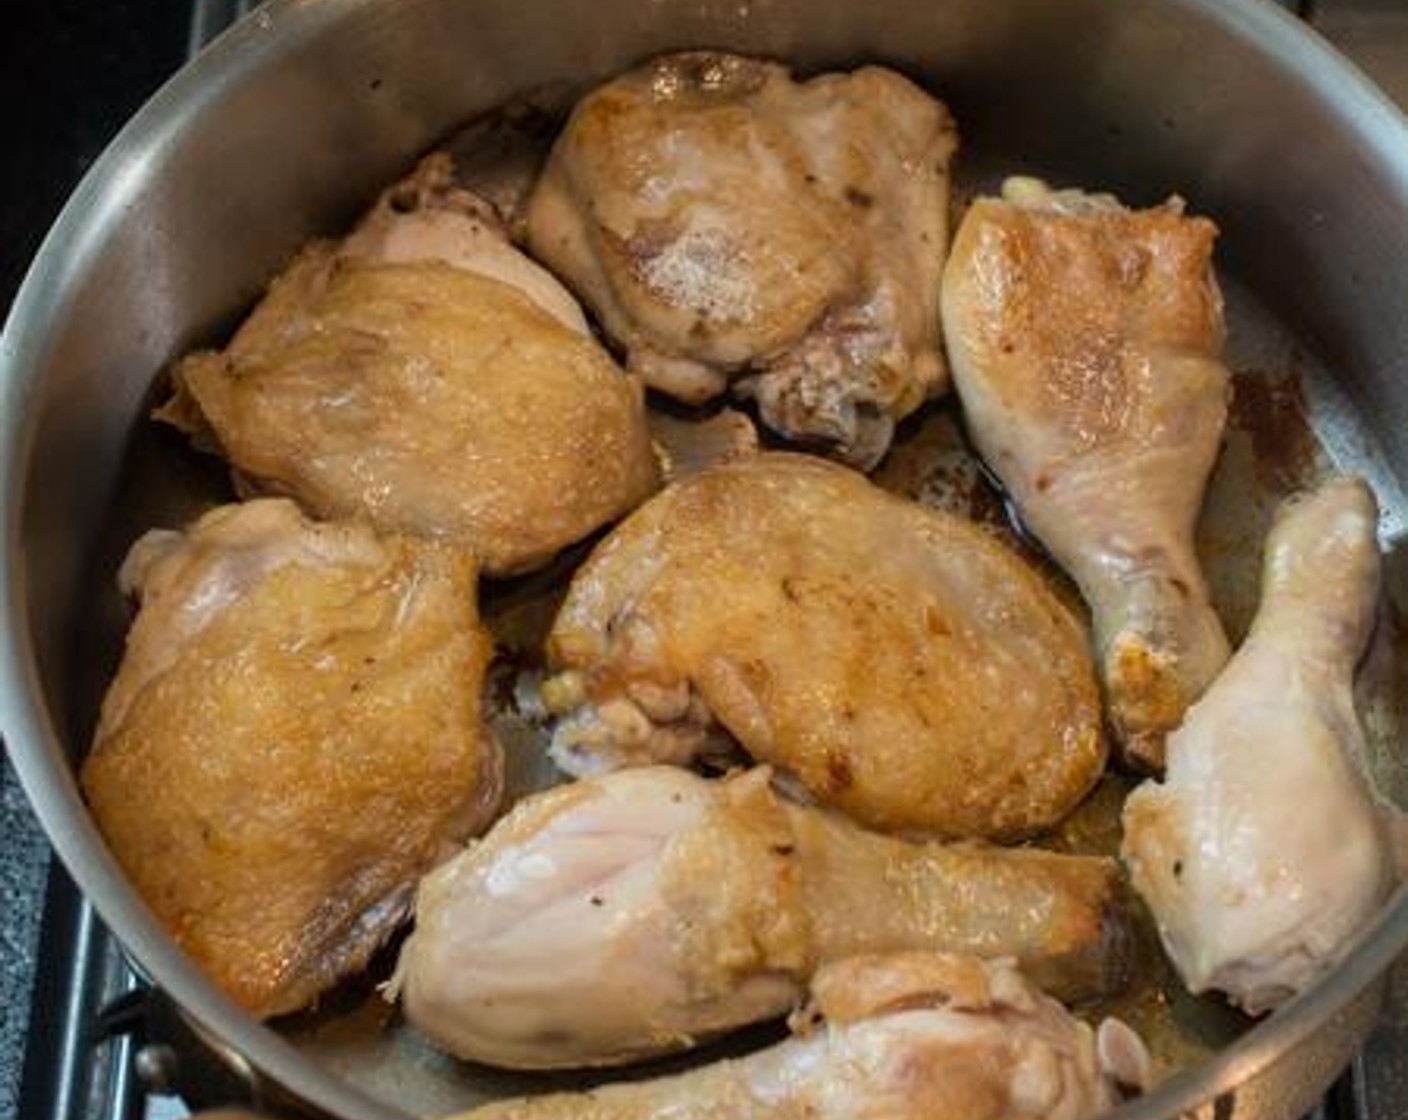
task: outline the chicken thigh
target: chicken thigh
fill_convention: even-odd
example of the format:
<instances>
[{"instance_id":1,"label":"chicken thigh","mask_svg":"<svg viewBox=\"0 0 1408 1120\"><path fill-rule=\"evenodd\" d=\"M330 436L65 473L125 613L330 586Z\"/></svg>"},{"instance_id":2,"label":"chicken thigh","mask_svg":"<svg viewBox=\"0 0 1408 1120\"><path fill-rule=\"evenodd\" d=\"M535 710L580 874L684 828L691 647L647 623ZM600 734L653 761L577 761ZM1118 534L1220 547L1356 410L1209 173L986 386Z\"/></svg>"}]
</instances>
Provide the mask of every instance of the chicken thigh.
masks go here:
<instances>
[{"instance_id":1,"label":"chicken thigh","mask_svg":"<svg viewBox=\"0 0 1408 1120\"><path fill-rule=\"evenodd\" d=\"M1168 742L1168 771L1164 783L1147 782L1131 795L1124 810L1124 854L1136 886L1155 914L1164 944L1191 991L1219 989L1252 1014L1275 1008L1330 969L1383 901L1395 877L1385 820L1359 769L1365 744L1352 699L1352 674L1373 626L1379 578L1375 503L1367 486L1357 479L1339 478L1284 506L1267 542L1261 606L1245 644Z\"/></svg>"},{"instance_id":2,"label":"chicken thigh","mask_svg":"<svg viewBox=\"0 0 1408 1120\"><path fill-rule=\"evenodd\" d=\"M938 333L938 286L948 234L949 160L957 144L953 123L945 108L895 72L875 67L796 82L782 65L717 53L687 53L660 58L595 90L577 107L555 146L528 208L531 249L571 285L628 353L628 364L654 387L689 403L701 403L733 387L756 400L765 423L785 436L822 446L867 469L885 453L895 422L946 386Z\"/></svg>"},{"instance_id":3,"label":"chicken thigh","mask_svg":"<svg viewBox=\"0 0 1408 1120\"><path fill-rule=\"evenodd\" d=\"M1149 1060L1140 1037L1117 1020L1106 1019L1096 1032L1031 986L1010 963L936 954L904 954L892 957L861 957L826 966L814 979L811 1014L796 1017L794 1038L749 1056L658 1079L493 1104L464 1115L461 1120L1017 1120L1083 1120L1116 1105L1126 1093L1147 1087Z\"/></svg>"},{"instance_id":4,"label":"chicken thigh","mask_svg":"<svg viewBox=\"0 0 1408 1120\"><path fill-rule=\"evenodd\" d=\"M977 448L1012 495L1025 522L1076 580L1093 611L1095 637L1111 722L1128 758L1149 768L1161 767L1163 739L1225 663L1229 649L1194 553L1193 530L1226 417L1229 376L1219 357L1223 333L1221 302L1210 262L1216 228L1206 219L1185 217L1177 200L1148 211L1128 211L1110 196L1051 190L1032 179L1007 181L1002 197L976 200L961 224L944 277L942 317L955 380Z\"/></svg>"},{"instance_id":5,"label":"chicken thigh","mask_svg":"<svg viewBox=\"0 0 1408 1120\"><path fill-rule=\"evenodd\" d=\"M397 975L410 1022L455 1055L497 1065L530 1069L614 1064L687 1047L708 1035L783 1014L798 1002L813 971L822 963L855 954L921 948L1018 959L1034 978L1068 999L1086 998L1116 990L1125 978L1127 931L1115 861L1027 850L910 842L865 831L834 814L789 803L771 791L766 768L716 782L675 767L649 767L563 786L522 802L482 840L426 878L418 894L415 931L403 948Z\"/></svg>"},{"instance_id":6,"label":"chicken thigh","mask_svg":"<svg viewBox=\"0 0 1408 1120\"><path fill-rule=\"evenodd\" d=\"M122 582L142 600L119 671L104 701L93 748L82 770L82 788L112 851L159 920L214 981L249 1011L264 1018L306 1006L344 974L359 969L405 917L417 879L487 822L500 796L500 755L481 714L480 688L493 649L476 616L473 558L439 545L398 537L379 538L363 526L310 523L286 500L268 499L213 510L183 533L153 531L137 542L123 568Z\"/></svg>"},{"instance_id":7,"label":"chicken thigh","mask_svg":"<svg viewBox=\"0 0 1408 1120\"><path fill-rule=\"evenodd\" d=\"M446 538L472 548L491 575L533 567L643 500L659 483L638 381L622 373L590 336L577 305L549 274L511 247L488 206L451 184L448 160L432 158L409 180L392 188L343 244L318 243L305 250L276 281L225 350L188 356L174 370L175 396L157 414L229 457L247 490L287 494L321 517L364 517L381 529Z\"/></svg>"},{"instance_id":8,"label":"chicken thigh","mask_svg":"<svg viewBox=\"0 0 1408 1120\"><path fill-rule=\"evenodd\" d=\"M1099 777L1105 758L1098 693L1084 631L1038 573L972 523L886 494L853 470L809 456L766 452L677 482L618 526L577 572L548 639L551 676L541 690L546 707L558 716L552 748L559 765L576 774L657 761L680 763L737 742L753 757L787 772L813 796L875 827L957 837L1010 838L1053 824L1075 805Z\"/></svg>"}]
</instances>

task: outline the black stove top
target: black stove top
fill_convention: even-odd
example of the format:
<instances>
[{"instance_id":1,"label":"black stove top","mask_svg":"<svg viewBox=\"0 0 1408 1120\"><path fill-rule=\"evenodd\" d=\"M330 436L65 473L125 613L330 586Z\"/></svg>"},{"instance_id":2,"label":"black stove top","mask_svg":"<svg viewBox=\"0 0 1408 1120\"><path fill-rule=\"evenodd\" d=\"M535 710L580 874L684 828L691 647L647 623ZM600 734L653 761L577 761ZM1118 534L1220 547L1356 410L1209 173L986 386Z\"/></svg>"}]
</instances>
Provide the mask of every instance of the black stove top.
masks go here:
<instances>
[{"instance_id":1,"label":"black stove top","mask_svg":"<svg viewBox=\"0 0 1408 1120\"><path fill-rule=\"evenodd\" d=\"M191 0L51 0L42 4L5 5L5 32L0 41L0 103L5 106L6 153L0 183L0 316L6 313L30 260L69 193L118 128L186 56ZM47 1031L64 1010L53 974L77 963L71 959L49 963L55 930L40 931L42 915L55 911L49 899L66 884L60 872L48 880L49 850L6 759L0 766L0 1117L80 1115L73 1111L44 1112L33 1091L21 1095L26 1039L35 1039L30 1051L35 1066L55 1062ZM79 911L72 903L59 908L72 917Z\"/></svg>"},{"instance_id":2,"label":"black stove top","mask_svg":"<svg viewBox=\"0 0 1408 1120\"><path fill-rule=\"evenodd\" d=\"M161 1086L166 1065L162 1048L143 1037L142 987L63 869L54 862L6 757L0 764L0 1120L174 1120L189 1114L177 1097L148 1092L148 1085ZM258 0L51 0L6 8L6 33L0 51L0 93L8 109L6 173L0 181L0 313L6 312L26 268L68 193L126 119L195 50ZM1408 1120L1408 967L1400 961L1390 1015L1313 1115L1313 1120ZM1280 0L1341 47L1398 102L1408 107L1408 4L1401 0Z\"/></svg>"},{"instance_id":3,"label":"black stove top","mask_svg":"<svg viewBox=\"0 0 1408 1120\"><path fill-rule=\"evenodd\" d=\"M6 109L4 173L0 180L0 309L6 309L30 261L70 191L123 123L186 57L192 0L47 0L43 3L5 4L3 36L0 40L0 102Z\"/></svg>"}]
</instances>

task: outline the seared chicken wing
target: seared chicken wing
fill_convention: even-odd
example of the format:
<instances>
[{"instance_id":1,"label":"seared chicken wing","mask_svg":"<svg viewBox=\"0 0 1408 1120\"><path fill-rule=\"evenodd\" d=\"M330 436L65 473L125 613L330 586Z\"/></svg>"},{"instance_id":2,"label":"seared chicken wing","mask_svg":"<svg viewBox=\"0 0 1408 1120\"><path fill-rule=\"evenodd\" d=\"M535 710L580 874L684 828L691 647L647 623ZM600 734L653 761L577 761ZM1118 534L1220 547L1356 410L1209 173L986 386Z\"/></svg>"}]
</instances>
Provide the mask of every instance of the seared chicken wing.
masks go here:
<instances>
[{"instance_id":1,"label":"seared chicken wing","mask_svg":"<svg viewBox=\"0 0 1408 1120\"><path fill-rule=\"evenodd\" d=\"M895 422L946 386L938 333L938 285L947 241L948 163L957 141L947 110L897 73L873 66L796 83L783 66L725 54L691 53L662 57L597 89L575 109L528 204L530 247L574 288L628 352L628 364L657 389L694 404L718 395L729 386L756 398L765 423L786 436L822 445L866 468L883 456Z\"/></svg>"},{"instance_id":2,"label":"seared chicken wing","mask_svg":"<svg viewBox=\"0 0 1408 1120\"><path fill-rule=\"evenodd\" d=\"M558 715L552 748L559 765L576 774L657 761L681 763L737 742L752 756L792 775L812 796L880 829L922 831L950 837L1014 837L1050 825L1071 809L1099 777L1105 756L1097 688L1083 630L1034 570L970 522L887 495L852 470L809 456L766 452L677 482L618 526L577 572L548 639L551 677L541 690L546 707Z\"/></svg>"},{"instance_id":3,"label":"seared chicken wing","mask_svg":"<svg viewBox=\"0 0 1408 1120\"><path fill-rule=\"evenodd\" d=\"M1117 989L1125 977L1127 932L1115 862L1029 850L911 842L868 832L833 814L789 803L772 793L765 768L716 782L675 767L649 767L563 786L522 802L482 840L426 878L418 895L415 931L403 948L398 974L407 1017L436 1042L459 1056L502 1066L534 1068L613 1064L686 1047L706 1036L785 1013L798 1002L813 971L822 963L855 954L920 948L1017 958L1034 978L1068 999L1085 998Z\"/></svg>"},{"instance_id":4,"label":"seared chicken wing","mask_svg":"<svg viewBox=\"0 0 1408 1120\"><path fill-rule=\"evenodd\" d=\"M588 334L578 306L550 275L510 246L490 207L450 183L448 161L432 158L408 181L393 187L343 244L318 243L308 248L282 273L225 350L189 356L174 369L175 397L157 414L226 454L249 490L288 494L322 517L365 517L382 529L442 537L473 548L490 574L530 568L637 504L659 485L639 383L622 373Z\"/></svg>"},{"instance_id":5,"label":"seared chicken wing","mask_svg":"<svg viewBox=\"0 0 1408 1120\"><path fill-rule=\"evenodd\" d=\"M1261 604L1246 643L1168 741L1168 771L1164 783L1147 782L1129 797L1124 813L1124 853L1136 886L1152 908L1165 946L1191 991L1219 989L1252 1014L1272 1009L1304 989L1332 967L1381 904L1395 877L1384 817L1359 770L1365 746L1352 695L1353 672L1373 625L1379 578L1375 503L1369 489L1358 479L1340 478L1283 507L1267 542Z\"/></svg>"},{"instance_id":6,"label":"seared chicken wing","mask_svg":"<svg viewBox=\"0 0 1408 1120\"><path fill-rule=\"evenodd\" d=\"M814 978L812 1011L794 1021L795 1038L741 1059L724 1061L672 1077L494 1104L464 1115L461 1120L1080 1120L1118 1104L1126 1092L1146 1087L1150 1060L1139 1037L1117 1020L1106 1019L1096 1032L1033 987L1008 963L937 954L904 954L893 957L862 957L830 965Z\"/></svg>"},{"instance_id":7,"label":"seared chicken wing","mask_svg":"<svg viewBox=\"0 0 1408 1120\"><path fill-rule=\"evenodd\" d=\"M1210 262L1215 228L1207 219L1185 217L1177 201L1146 211L1127 211L1109 196L1050 190L1034 180L1008 180L1002 197L976 200L961 224L944 277L943 318L954 377L977 448L1011 493L1024 520L1078 583L1093 612L1095 636L1111 720L1128 757L1154 769L1162 764L1162 741L1226 661L1229 648L1194 554L1193 529L1227 414L1228 374L1219 357L1223 333L1221 302Z\"/></svg>"},{"instance_id":8,"label":"seared chicken wing","mask_svg":"<svg viewBox=\"0 0 1408 1120\"><path fill-rule=\"evenodd\" d=\"M305 1007L343 974L359 969L404 918L417 879L490 818L500 789L500 756L481 715L480 687L493 649L476 616L473 558L442 546L401 537L379 538L363 526L309 523L284 499L217 508L183 533L153 532L139 540L123 568L122 583L142 599L122 663L104 702L92 752L83 767L82 786L107 842L147 903L188 953L234 999L261 1018Z\"/></svg>"}]
</instances>

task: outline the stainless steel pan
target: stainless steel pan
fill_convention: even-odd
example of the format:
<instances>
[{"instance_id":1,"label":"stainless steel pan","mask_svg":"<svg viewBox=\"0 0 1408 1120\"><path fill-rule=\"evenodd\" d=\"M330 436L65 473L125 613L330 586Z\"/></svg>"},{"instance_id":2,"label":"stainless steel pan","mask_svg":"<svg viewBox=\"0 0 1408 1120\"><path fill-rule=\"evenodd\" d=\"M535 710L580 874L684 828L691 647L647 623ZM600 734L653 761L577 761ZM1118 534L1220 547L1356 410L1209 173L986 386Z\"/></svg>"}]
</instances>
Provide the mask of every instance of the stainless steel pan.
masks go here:
<instances>
[{"instance_id":1,"label":"stainless steel pan","mask_svg":"<svg viewBox=\"0 0 1408 1120\"><path fill-rule=\"evenodd\" d=\"M180 520L214 477L143 422L151 383L166 361L228 325L285 258L311 234L336 232L417 154L472 114L533 89L561 98L659 50L706 45L780 57L806 70L879 59L906 70L948 101L962 125L971 173L1018 168L1152 202L1176 188L1223 227L1221 265L1258 327L1246 350L1295 347L1304 357L1318 428L1338 460L1369 473L1386 508L1387 545L1394 545L1408 514L1400 484L1408 475L1408 128L1393 108L1319 40L1269 3L1223 0L273 0L180 73L137 116L81 184L44 246L13 308L0 351L0 498L6 544L0 559L0 726L20 775L58 852L102 915L232 1077L229 1090L267 1108L379 1120L442 1108L509 1085L429 1055L401 1032L365 1031L367 1010L312 1022L287 1038L252 1021L217 993L167 939L125 880L92 826L73 781L123 629L122 608L108 588L118 552L141 528ZM1310 1104L1360 1044L1379 1013L1386 971L1408 944L1408 900L1401 897L1328 981L1194 1070L1119 1111L1128 1120L1198 1114L1288 1120Z\"/></svg>"}]
</instances>

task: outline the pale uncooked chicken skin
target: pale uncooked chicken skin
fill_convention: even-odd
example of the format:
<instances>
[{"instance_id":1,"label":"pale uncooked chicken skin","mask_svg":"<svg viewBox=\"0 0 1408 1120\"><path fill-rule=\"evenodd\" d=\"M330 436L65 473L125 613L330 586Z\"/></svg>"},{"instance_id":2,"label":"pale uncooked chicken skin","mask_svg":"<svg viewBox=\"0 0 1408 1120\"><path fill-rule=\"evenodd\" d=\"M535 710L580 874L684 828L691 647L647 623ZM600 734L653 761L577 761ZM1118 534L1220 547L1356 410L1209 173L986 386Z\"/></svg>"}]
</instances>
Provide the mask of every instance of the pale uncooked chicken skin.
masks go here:
<instances>
[{"instance_id":1,"label":"pale uncooked chicken skin","mask_svg":"<svg viewBox=\"0 0 1408 1120\"><path fill-rule=\"evenodd\" d=\"M664 56L595 90L576 107L529 202L530 248L576 290L653 388L697 404L734 388L756 399L764 422L787 437L817 444L864 468L875 464L889 445L894 423L947 385L938 332L938 286L948 234L948 163L957 143L953 123L944 107L896 73L876 66L797 83L781 65L724 54L694 53Z\"/></svg>"},{"instance_id":2,"label":"pale uncooked chicken skin","mask_svg":"<svg viewBox=\"0 0 1408 1120\"><path fill-rule=\"evenodd\" d=\"M1119 1103L1127 1093L1148 1087L1150 1061L1141 1039L1120 1021L1107 1018L1096 1031L1034 988L1010 964L942 954L903 954L889 957L858 957L828 966L813 980L811 1012L794 1019L795 1038L741 1059L720 1062L672 1077L494 1104L463 1115L459 1120L1084 1120Z\"/></svg>"},{"instance_id":3,"label":"pale uncooked chicken skin","mask_svg":"<svg viewBox=\"0 0 1408 1120\"><path fill-rule=\"evenodd\" d=\"M1128 932L1117 865L1114 860L992 847L914 843L865 831L838 815L789 803L770 789L765 768L713 782L676 767L648 767L563 786L523 801L481 841L425 879L417 898L415 931L402 949L397 981L409 1021L459 1057L520 1069L610 1065L685 1048L718 1032L782 1015L795 1006L817 966L855 954L927 949L1016 958L1045 987L1072 1001L1113 993L1126 979Z\"/></svg>"},{"instance_id":4,"label":"pale uncooked chicken skin","mask_svg":"<svg viewBox=\"0 0 1408 1120\"><path fill-rule=\"evenodd\" d=\"M752 756L790 774L814 797L874 827L956 837L1011 838L1051 825L1072 808L1097 780L1105 759L1098 694L1084 632L1065 606L1027 564L968 521L889 496L850 469L809 456L768 452L674 484L623 522L578 570L549 637L545 702L558 716L553 749L558 762L576 774L656 761L686 762L732 736Z\"/></svg>"},{"instance_id":5,"label":"pale uncooked chicken skin","mask_svg":"<svg viewBox=\"0 0 1408 1120\"><path fill-rule=\"evenodd\" d=\"M432 158L408 181L391 188L359 228L342 244L318 243L305 249L279 277L225 350L188 356L174 370L175 397L157 414L228 456L247 490L289 495L321 517L365 517L380 529L440 537L472 548L490 575L532 568L637 504L659 485L639 382L621 371L591 338L574 300L547 272L511 247L488 206L451 184L447 160Z\"/></svg>"},{"instance_id":6,"label":"pale uncooked chicken skin","mask_svg":"<svg viewBox=\"0 0 1408 1120\"><path fill-rule=\"evenodd\" d=\"M1149 903L1170 956L1193 992L1217 988L1252 1014L1270 1010L1306 988L1335 964L1386 898L1395 877L1385 809L1374 800L1361 771L1365 745L1352 694L1353 672L1373 626L1379 579L1375 500L1365 483L1341 477L1286 505L1266 544L1261 605L1248 639L1168 742L1168 777L1137 788L1125 804L1123 850L1136 887Z\"/></svg>"},{"instance_id":7,"label":"pale uncooked chicken skin","mask_svg":"<svg viewBox=\"0 0 1408 1120\"><path fill-rule=\"evenodd\" d=\"M1185 216L1177 201L1150 210L1128 211L1110 196L1051 190L1035 180L1011 179L1000 198L980 198L972 204L959 229L945 273L942 300L945 336L968 427L981 454L1012 495L1024 521L1075 579L1091 608L1109 716L1128 758L1152 770L1161 767L1163 740L1220 669L1230 652L1193 549L1193 530L1226 418L1229 376L1221 362L1222 304L1210 262L1216 228L1206 219Z\"/></svg>"},{"instance_id":8,"label":"pale uncooked chicken skin","mask_svg":"<svg viewBox=\"0 0 1408 1120\"><path fill-rule=\"evenodd\" d=\"M482 718L480 691L493 646L476 618L474 561L467 554L410 538L378 537L364 526L311 523L286 500L266 499L213 510L183 533L152 532L136 544L123 568L123 584L142 600L81 777L84 792L108 845L156 916L213 980L254 1015L265 1017L305 1007L342 976L360 969L406 916L416 879L491 819L501 788L501 755Z\"/></svg>"}]
</instances>

